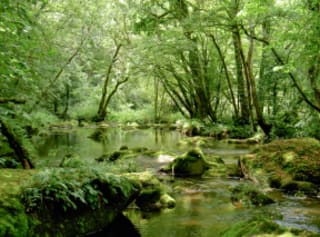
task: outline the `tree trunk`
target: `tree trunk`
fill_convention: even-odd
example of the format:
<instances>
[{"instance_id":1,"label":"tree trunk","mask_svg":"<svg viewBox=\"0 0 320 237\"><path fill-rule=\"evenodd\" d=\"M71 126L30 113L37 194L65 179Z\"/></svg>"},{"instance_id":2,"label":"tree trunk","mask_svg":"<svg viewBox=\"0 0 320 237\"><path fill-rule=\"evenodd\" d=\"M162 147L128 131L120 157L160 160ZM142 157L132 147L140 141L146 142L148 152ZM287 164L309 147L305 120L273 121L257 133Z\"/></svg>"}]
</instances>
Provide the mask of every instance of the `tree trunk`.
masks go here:
<instances>
[{"instance_id":1,"label":"tree trunk","mask_svg":"<svg viewBox=\"0 0 320 237\"><path fill-rule=\"evenodd\" d=\"M154 80L154 121L156 124L159 120L159 105L158 107L159 103L159 81L158 77L155 77Z\"/></svg>"},{"instance_id":2,"label":"tree trunk","mask_svg":"<svg viewBox=\"0 0 320 237\"><path fill-rule=\"evenodd\" d=\"M238 109L236 102L236 101L232 87L231 79L230 78L229 73L225 59L222 53L221 49L216 40L214 35L212 34L210 34L210 36L218 52L218 54L222 63L223 68L227 82L228 86L228 88L230 92L231 99L234 110L235 116L235 118L238 122L239 118L239 114Z\"/></svg>"},{"instance_id":3,"label":"tree trunk","mask_svg":"<svg viewBox=\"0 0 320 237\"><path fill-rule=\"evenodd\" d=\"M129 79L128 75L127 77L120 81L118 81L113 89L107 97L106 101L105 102L103 109L103 110L106 117L106 114L107 108L112 98L122 84L123 84L129 80Z\"/></svg>"},{"instance_id":4,"label":"tree trunk","mask_svg":"<svg viewBox=\"0 0 320 237\"><path fill-rule=\"evenodd\" d=\"M11 128L10 125L3 120L0 120L1 130L2 134L6 137L8 142L10 146L13 150L20 161L24 169L30 169L35 168L31 160L31 157L29 153L25 147L23 145L22 141L16 136L14 132Z\"/></svg>"},{"instance_id":5,"label":"tree trunk","mask_svg":"<svg viewBox=\"0 0 320 237\"><path fill-rule=\"evenodd\" d=\"M66 94L65 95L65 107L61 117L64 119L67 119L68 115L69 106L70 96L70 86L67 82L65 85Z\"/></svg>"},{"instance_id":6,"label":"tree trunk","mask_svg":"<svg viewBox=\"0 0 320 237\"><path fill-rule=\"evenodd\" d=\"M238 99L240 106L240 119L239 124L244 125L248 125L249 123L249 114L250 116L249 110L248 99L246 95L245 85L245 81L243 75L243 67L241 57L241 44L240 46L241 41L238 26L235 26L233 30L234 30L232 34L233 41L236 67L236 71L238 88Z\"/></svg>"},{"instance_id":7,"label":"tree trunk","mask_svg":"<svg viewBox=\"0 0 320 237\"><path fill-rule=\"evenodd\" d=\"M304 102L311 108L319 113L320 113L320 106L318 103L314 103L314 101L308 97L307 93L305 92L298 82L297 78L295 76L292 72L289 72L287 73L292 82L294 86L297 90ZM271 47L271 51L276 60L279 65L284 66L286 65L285 61L283 60L281 56L275 48ZM253 35L250 35L243 27L243 29L247 35L251 38L267 44L268 45L270 45L271 44L267 41L263 39L257 37ZM309 77L311 76L309 75L308 75Z\"/></svg>"},{"instance_id":8,"label":"tree trunk","mask_svg":"<svg viewBox=\"0 0 320 237\"><path fill-rule=\"evenodd\" d=\"M250 43L248 55L248 59L246 61L243 51L242 45L241 38L239 38L240 53L242 62L245 70L245 75L247 79L250 83L250 87L252 95L252 99L257 118L257 121L259 125L267 137L270 135L271 130L272 126L269 124L265 122L263 115L262 110L260 106L256 90L256 86L255 81L253 74L252 63L252 57L254 45L254 39L250 37ZM251 34L254 35L254 29L252 27L251 31Z\"/></svg>"},{"instance_id":9,"label":"tree trunk","mask_svg":"<svg viewBox=\"0 0 320 237\"><path fill-rule=\"evenodd\" d=\"M103 121L105 119L106 115L106 103L107 91L110 80L111 74L113 67L117 60L118 55L122 46L121 44L118 44L116 47L115 51L110 64L109 65L107 71L105 75L105 79L104 84L102 89L102 93L100 101L99 106L96 117L93 119L97 122Z\"/></svg>"}]
</instances>

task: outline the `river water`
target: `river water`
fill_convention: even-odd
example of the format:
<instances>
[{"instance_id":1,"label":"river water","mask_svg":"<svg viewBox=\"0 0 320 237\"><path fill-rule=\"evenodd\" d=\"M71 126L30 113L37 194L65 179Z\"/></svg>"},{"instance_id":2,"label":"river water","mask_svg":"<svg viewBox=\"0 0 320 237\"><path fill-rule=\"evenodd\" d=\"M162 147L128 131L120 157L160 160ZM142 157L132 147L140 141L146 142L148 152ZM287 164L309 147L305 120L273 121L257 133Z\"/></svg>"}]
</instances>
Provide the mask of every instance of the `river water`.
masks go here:
<instances>
[{"instance_id":1,"label":"river water","mask_svg":"<svg viewBox=\"0 0 320 237\"><path fill-rule=\"evenodd\" d=\"M277 203L265 207L247 208L236 207L230 201L230 188L244 181L223 177L212 176L208 173L199 178L187 178L181 179L177 178L172 182L167 182L170 193L178 202L174 209L167 209L157 213L143 213L134 208L126 210L123 217L118 220L109 228L90 236L123 236L132 237L136 236L149 237L217 237L236 222L258 215L269 215L278 223L284 226L310 230L320 233L320 199L300 198L289 197L274 189L271 194ZM74 154L87 161L94 163L96 158L104 153L116 150L124 145L130 148L141 147L172 153L181 153L187 150L191 146L181 146L178 141L184 138L179 132L170 130L149 129L139 130L135 129L129 130L118 128L106 128L101 142L96 142L88 137L94 132L94 128L81 128L73 130L58 130L35 140L40 159L36 162L38 166L58 166L65 155ZM222 142L212 141L208 146L202 147L205 155L218 155L227 163L235 163L239 155L249 153L249 147L239 147ZM135 161L137 165L149 170L155 170L161 165L155 160L145 159L141 157Z\"/></svg>"}]
</instances>

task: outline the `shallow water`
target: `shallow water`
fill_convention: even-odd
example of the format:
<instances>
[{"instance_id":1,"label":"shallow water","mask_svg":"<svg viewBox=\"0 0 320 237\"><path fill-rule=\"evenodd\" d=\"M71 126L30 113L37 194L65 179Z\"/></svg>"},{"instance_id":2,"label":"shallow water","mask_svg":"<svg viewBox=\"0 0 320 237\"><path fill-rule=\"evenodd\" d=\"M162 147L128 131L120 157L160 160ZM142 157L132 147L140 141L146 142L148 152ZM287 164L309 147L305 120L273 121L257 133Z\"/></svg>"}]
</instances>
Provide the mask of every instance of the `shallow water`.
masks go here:
<instances>
[{"instance_id":1,"label":"shallow water","mask_svg":"<svg viewBox=\"0 0 320 237\"><path fill-rule=\"evenodd\" d=\"M135 209L129 209L124 214L130 221L125 221L120 224L115 223L112 227L90 236L123 236L124 230L127 237L139 235L143 237L218 237L225 230L237 222L258 215L271 215L276 222L285 226L310 230L320 233L320 199L295 198L286 196L276 190L271 193L276 203L266 207L246 208L235 207L230 201L230 187L239 184L239 180L205 175L201 178L175 179L176 181L167 183L170 188L170 194L177 200L177 206L173 209L164 210L160 213L142 213ZM95 129L89 128L83 128L72 131L59 131L53 132L47 136L39 138L34 141L37 145L40 158L37 162L37 166L58 166L63 156L72 153L89 162L95 162L94 159L104 153L116 150L125 145L129 147L147 147L151 149L161 150L173 153L180 153L190 148L186 146L182 147L177 144L183 136L176 131L148 129L144 130L125 130L118 128L107 128L103 142L96 142L89 138ZM235 163L238 156L249 152L249 148L213 141L211 145L203 148L204 154L217 155L223 158L226 163ZM156 169L162 165L159 161L141 156L135 159L135 163L144 169ZM133 227L135 231L130 231Z\"/></svg>"}]
</instances>

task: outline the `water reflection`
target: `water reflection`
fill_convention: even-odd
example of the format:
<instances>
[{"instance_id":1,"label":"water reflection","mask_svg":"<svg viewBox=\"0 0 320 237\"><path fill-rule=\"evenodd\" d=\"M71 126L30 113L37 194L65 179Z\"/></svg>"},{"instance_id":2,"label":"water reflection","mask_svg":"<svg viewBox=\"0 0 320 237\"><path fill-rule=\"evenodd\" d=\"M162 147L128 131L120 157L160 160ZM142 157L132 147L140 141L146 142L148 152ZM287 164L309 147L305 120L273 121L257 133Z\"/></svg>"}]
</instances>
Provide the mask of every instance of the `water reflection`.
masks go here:
<instances>
[{"instance_id":1,"label":"water reflection","mask_svg":"<svg viewBox=\"0 0 320 237\"><path fill-rule=\"evenodd\" d=\"M101 128L103 139L99 142L95 141L89 137L97 130L90 128L82 128L73 130L68 132L64 131L58 131L50 133L47 137L42 137L34 138L34 143L37 149L40 159L36 161L38 167L45 166L58 166L65 155L72 154L77 156L88 161L94 161L95 158L99 157L103 154L117 150L124 145L130 148L139 147L146 147L150 149L175 151L179 148L177 143L181 137L180 132L160 129L148 129L140 130L134 129L130 130L126 130L119 128Z\"/></svg>"},{"instance_id":2,"label":"water reflection","mask_svg":"<svg viewBox=\"0 0 320 237\"><path fill-rule=\"evenodd\" d=\"M114 220L114 222L106 228L100 232L95 233L90 235L87 235L87 237L141 237L141 236L138 230L127 217L121 214Z\"/></svg>"}]
</instances>

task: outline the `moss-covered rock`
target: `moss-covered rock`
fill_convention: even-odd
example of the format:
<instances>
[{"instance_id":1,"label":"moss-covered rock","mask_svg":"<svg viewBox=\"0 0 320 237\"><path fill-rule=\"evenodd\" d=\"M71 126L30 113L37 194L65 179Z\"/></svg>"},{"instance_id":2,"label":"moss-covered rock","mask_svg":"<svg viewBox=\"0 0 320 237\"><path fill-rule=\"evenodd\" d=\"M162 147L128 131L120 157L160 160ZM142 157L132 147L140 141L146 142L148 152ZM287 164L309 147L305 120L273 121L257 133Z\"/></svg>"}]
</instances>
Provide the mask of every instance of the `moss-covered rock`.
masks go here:
<instances>
[{"instance_id":1,"label":"moss-covered rock","mask_svg":"<svg viewBox=\"0 0 320 237\"><path fill-rule=\"evenodd\" d=\"M267 218L258 217L236 223L230 228L220 235L223 237L278 237L319 237L319 234L304 230L290 229L280 226L278 224Z\"/></svg>"},{"instance_id":2,"label":"moss-covered rock","mask_svg":"<svg viewBox=\"0 0 320 237\"><path fill-rule=\"evenodd\" d=\"M209 168L209 164L208 163L205 159L203 154L201 150L197 148L196 148L187 152L182 155L175 158L172 163L168 164L167 166L162 169L162 171L166 172L170 172L175 176L185 177L192 176L200 176Z\"/></svg>"},{"instance_id":3,"label":"moss-covered rock","mask_svg":"<svg viewBox=\"0 0 320 237\"><path fill-rule=\"evenodd\" d=\"M264 234L273 234L277 235L285 233L285 229L280 227L279 225L268 219L260 218L253 218L253 219L242 221L233 225L231 228L224 232L221 236L224 237L247 237L258 236Z\"/></svg>"},{"instance_id":4,"label":"moss-covered rock","mask_svg":"<svg viewBox=\"0 0 320 237\"><path fill-rule=\"evenodd\" d=\"M0 236L79 236L102 228L106 226L140 194L141 185L125 177L108 174L101 170L84 168L82 169L74 169L58 168L60 169L40 170L16 170L2 169L0 173L0 216Z\"/></svg>"},{"instance_id":5,"label":"moss-covered rock","mask_svg":"<svg viewBox=\"0 0 320 237\"><path fill-rule=\"evenodd\" d=\"M141 155L153 157L156 153L156 152L145 147L138 147L130 148L130 149L126 146L121 146L119 150L111 151L113 152L106 153L95 159L95 160L99 162L108 161L116 161L120 159L122 159L133 158Z\"/></svg>"},{"instance_id":6,"label":"moss-covered rock","mask_svg":"<svg viewBox=\"0 0 320 237\"><path fill-rule=\"evenodd\" d=\"M231 200L234 205L239 206L247 207L256 206L262 206L274 203L274 200L268 196L268 195L260 191L259 189L252 185L245 184L241 184L231 189Z\"/></svg>"},{"instance_id":7,"label":"moss-covered rock","mask_svg":"<svg viewBox=\"0 0 320 237\"><path fill-rule=\"evenodd\" d=\"M144 211L156 211L162 208L173 208L175 205L175 201L167 192L165 187L154 175L149 172L143 172L141 173L133 173L125 174L126 177L131 180L140 184L142 188L140 193L136 200L136 203L139 208Z\"/></svg>"},{"instance_id":8,"label":"moss-covered rock","mask_svg":"<svg viewBox=\"0 0 320 237\"><path fill-rule=\"evenodd\" d=\"M320 184L320 141L310 138L301 138L299 139L291 139L274 141L269 144L261 146L253 151L252 153L241 158L242 171L255 177L262 183L267 183L272 187L279 188L293 194L298 193L313 196L317 195Z\"/></svg>"}]
</instances>

